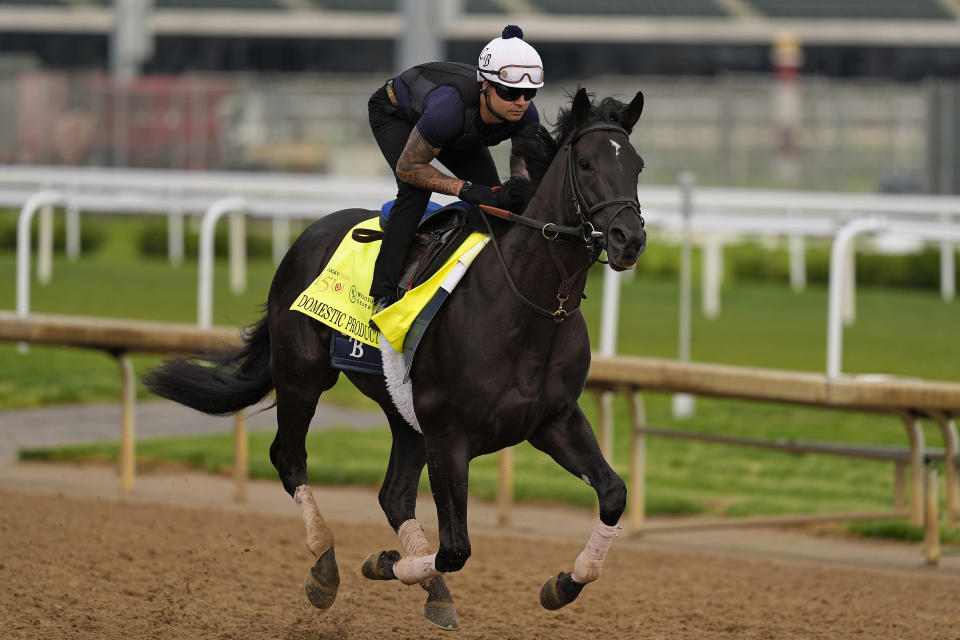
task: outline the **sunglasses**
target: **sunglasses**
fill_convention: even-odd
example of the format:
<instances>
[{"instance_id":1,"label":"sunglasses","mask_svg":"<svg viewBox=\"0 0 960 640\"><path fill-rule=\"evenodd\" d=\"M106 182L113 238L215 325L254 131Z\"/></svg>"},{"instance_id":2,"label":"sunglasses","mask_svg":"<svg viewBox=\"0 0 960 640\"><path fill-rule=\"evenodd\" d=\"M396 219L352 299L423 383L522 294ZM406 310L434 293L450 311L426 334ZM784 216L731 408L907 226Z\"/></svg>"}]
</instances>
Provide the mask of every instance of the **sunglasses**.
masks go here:
<instances>
[{"instance_id":1,"label":"sunglasses","mask_svg":"<svg viewBox=\"0 0 960 640\"><path fill-rule=\"evenodd\" d=\"M506 87L497 83L490 83L498 96L503 100L509 102L514 102L522 96L527 101L532 100L537 93L537 88L531 88Z\"/></svg>"}]
</instances>

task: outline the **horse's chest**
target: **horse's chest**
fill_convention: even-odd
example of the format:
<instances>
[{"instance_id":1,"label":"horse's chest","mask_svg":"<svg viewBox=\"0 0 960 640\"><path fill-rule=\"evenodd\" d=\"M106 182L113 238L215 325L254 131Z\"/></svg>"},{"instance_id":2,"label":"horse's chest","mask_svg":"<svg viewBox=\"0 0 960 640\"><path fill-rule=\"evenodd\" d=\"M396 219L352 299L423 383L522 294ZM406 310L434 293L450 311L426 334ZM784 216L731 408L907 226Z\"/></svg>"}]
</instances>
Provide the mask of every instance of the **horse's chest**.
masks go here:
<instances>
[{"instance_id":1,"label":"horse's chest","mask_svg":"<svg viewBox=\"0 0 960 640\"><path fill-rule=\"evenodd\" d=\"M491 341L490 343L472 342L450 350L428 371L419 371L414 385L415 395L444 403L446 411L464 421L489 423L534 420L537 414L551 413L564 406L576 402L583 388L589 366L589 348L572 350L568 341L566 348L557 344L526 344L521 341L510 343Z\"/></svg>"}]
</instances>

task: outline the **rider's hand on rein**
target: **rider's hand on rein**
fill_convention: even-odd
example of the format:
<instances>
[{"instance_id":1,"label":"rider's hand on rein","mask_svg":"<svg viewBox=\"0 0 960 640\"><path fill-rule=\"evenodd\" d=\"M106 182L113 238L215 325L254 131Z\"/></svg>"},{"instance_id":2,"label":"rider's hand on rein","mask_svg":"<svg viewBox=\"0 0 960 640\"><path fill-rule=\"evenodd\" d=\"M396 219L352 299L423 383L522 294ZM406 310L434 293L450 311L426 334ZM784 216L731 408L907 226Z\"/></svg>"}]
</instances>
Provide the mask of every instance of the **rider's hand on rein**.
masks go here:
<instances>
[{"instance_id":1,"label":"rider's hand on rein","mask_svg":"<svg viewBox=\"0 0 960 640\"><path fill-rule=\"evenodd\" d=\"M463 201L473 204L481 204L491 206L499 206L497 197L491 188L483 185L474 184L468 181L465 181L457 196Z\"/></svg>"}]
</instances>

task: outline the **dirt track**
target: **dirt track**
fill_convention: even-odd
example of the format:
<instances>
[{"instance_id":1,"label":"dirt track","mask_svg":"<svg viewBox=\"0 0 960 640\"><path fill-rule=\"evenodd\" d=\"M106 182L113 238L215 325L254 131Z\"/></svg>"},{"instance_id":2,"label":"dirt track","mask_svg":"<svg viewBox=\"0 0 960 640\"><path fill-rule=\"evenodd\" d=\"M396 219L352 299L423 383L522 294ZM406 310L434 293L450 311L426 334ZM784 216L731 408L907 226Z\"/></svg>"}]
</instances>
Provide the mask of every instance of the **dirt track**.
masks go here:
<instances>
[{"instance_id":1,"label":"dirt track","mask_svg":"<svg viewBox=\"0 0 960 640\"><path fill-rule=\"evenodd\" d=\"M615 541L600 581L587 587L577 602L558 613L541 610L536 597L544 577L570 566L583 544L562 538L539 540L530 535L499 535L482 527L472 535L474 553L464 571L447 579L458 605L462 628L456 635L434 629L420 617L425 596L419 588L364 580L358 573L363 558L372 551L396 547L396 540L384 523L332 522L343 584L336 605L326 613L310 608L301 586L311 563L298 517L229 509L172 506L106 498L42 494L8 487L0 495L0 638L205 638L227 639L520 638L814 638L915 638L956 640L960 635L960 576L954 571L889 570L667 549L634 541ZM435 541L435 527L428 526L428 537Z\"/></svg>"}]
</instances>

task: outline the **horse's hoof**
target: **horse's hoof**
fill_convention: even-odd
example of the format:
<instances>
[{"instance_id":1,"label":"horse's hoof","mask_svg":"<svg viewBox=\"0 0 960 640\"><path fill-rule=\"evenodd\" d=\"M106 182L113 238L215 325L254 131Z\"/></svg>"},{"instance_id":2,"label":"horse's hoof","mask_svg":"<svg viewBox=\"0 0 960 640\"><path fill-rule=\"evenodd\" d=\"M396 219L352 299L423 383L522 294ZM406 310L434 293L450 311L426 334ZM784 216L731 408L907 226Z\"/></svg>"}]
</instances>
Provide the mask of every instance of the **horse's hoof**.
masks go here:
<instances>
[{"instance_id":1,"label":"horse's hoof","mask_svg":"<svg viewBox=\"0 0 960 640\"><path fill-rule=\"evenodd\" d=\"M435 577L426 584L421 583L428 592L428 598L424 608L424 618L429 622L442 629L451 631L459 629L459 620L452 597L442 577Z\"/></svg>"},{"instance_id":2,"label":"horse's hoof","mask_svg":"<svg viewBox=\"0 0 960 640\"><path fill-rule=\"evenodd\" d=\"M541 605L548 610L557 610L574 601L578 596L585 585L577 582L573 581L569 573L561 572L557 576L548 578L541 588L540 597Z\"/></svg>"},{"instance_id":3,"label":"horse's hoof","mask_svg":"<svg viewBox=\"0 0 960 640\"><path fill-rule=\"evenodd\" d=\"M328 609L335 601L340 583L340 579L333 547L330 547L318 560L305 581L305 591L309 601L315 607L322 610Z\"/></svg>"},{"instance_id":4,"label":"horse's hoof","mask_svg":"<svg viewBox=\"0 0 960 640\"><path fill-rule=\"evenodd\" d=\"M393 566L397 561L401 559L401 554L395 550L383 551L378 554L372 554L367 557L364 562L361 569L362 575L367 578L373 580L392 580L397 578L393 572Z\"/></svg>"}]
</instances>

